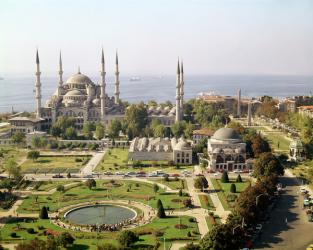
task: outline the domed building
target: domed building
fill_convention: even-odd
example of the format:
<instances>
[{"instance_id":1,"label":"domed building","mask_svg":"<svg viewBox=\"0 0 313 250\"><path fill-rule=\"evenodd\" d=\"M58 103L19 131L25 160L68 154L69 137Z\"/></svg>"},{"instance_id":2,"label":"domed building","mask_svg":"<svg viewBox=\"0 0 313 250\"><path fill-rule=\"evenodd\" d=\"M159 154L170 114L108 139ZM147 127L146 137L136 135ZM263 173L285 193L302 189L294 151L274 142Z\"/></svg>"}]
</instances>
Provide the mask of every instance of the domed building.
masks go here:
<instances>
[{"instance_id":1,"label":"domed building","mask_svg":"<svg viewBox=\"0 0 313 250\"><path fill-rule=\"evenodd\" d=\"M165 138L149 138L145 137L139 138L137 137L132 140L129 150L128 158L131 160L144 161L173 161L174 164L187 165L192 164L192 148L185 138L178 138L180 139L172 138L173 139Z\"/></svg>"},{"instance_id":2,"label":"domed building","mask_svg":"<svg viewBox=\"0 0 313 250\"><path fill-rule=\"evenodd\" d=\"M234 130L230 128L219 128L208 141L208 162L209 160L208 169L215 171L223 171L246 170L246 143L242 142L242 141L238 133Z\"/></svg>"},{"instance_id":3,"label":"domed building","mask_svg":"<svg viewBox=\"0 0 313 250\"><path fill-rule=\"evenodd\" d=\"M76 119L76 128L81 128L85 122L100 122L106 126L112 119L121 118L125 117L125 108L120 99L120 89L119 70L118 57L116 53L115 70L115 74L114 95L109 97L106 91L105 66L104 55L102 51L100 80L98 84L94 83L89 77L81 73L79 68L77 73L71 76L63 83L63 72L61 54L59 60L59 79L56 91L47 101L45 105L41 104L42 98L41 92L40 65L38 51L36 52L36 63L37 67L36 76L36 117L44 120L41 124L41 129L48 129L57 119L60 116L70 117ZM176 74L180 77L177 77L176 89L178 90L176 98L178 106L173 108L167 107L163 108L159 107L149 110L148 119L158 119L163 125L170 126L175 122L180 120L183 114L182 108L183 106L183 69Z\"/></svg>"}]
</instances>

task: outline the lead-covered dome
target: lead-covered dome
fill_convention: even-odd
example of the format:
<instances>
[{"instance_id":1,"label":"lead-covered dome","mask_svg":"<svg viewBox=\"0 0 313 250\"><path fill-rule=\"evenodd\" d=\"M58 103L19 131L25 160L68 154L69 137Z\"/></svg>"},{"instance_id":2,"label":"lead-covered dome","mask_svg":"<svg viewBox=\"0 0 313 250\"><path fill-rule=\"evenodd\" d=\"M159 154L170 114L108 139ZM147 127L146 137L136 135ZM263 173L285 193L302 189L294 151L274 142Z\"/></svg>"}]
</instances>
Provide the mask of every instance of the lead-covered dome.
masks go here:
<instances>
[{"instance_id":1,"label":"lead-covered dome","mask_svg":"<svg viewBox=\"0 0 313 250\"><path fill-rule=\"evenodd\" d=\"M73 75L69 78L67 79L66 84L72 89L76 88L79 89L85 89L86 87L86 85L94 85L94 84L89 77L79 72L78 73Z\"/></svg>"},{"instance_id":2,"label":"lead-covered dome","mask_svg":"<svg viewBox=\"0 0 313 250\"><path fill-rule=\"evenodd\" d=\"M221 128L217 130L212 137L212 139L224 141L241 141L241 139L239 135L234 129L230 128Z\"/></svg>"}]
</instances>

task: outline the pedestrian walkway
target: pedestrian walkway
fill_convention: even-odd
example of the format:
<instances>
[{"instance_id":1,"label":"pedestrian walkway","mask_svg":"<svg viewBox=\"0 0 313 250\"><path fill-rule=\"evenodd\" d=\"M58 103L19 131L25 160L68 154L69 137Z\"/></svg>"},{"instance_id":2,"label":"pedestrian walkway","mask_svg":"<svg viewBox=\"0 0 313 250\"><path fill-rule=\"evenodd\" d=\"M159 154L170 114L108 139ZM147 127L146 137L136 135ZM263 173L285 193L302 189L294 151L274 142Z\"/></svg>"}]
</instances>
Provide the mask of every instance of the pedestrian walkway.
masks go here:
<instances>
[{"instance_id":1,"label":"pedestrian walkway","mask_svg":"<svg viewBox=\"0 0 313 250\"><path fill-rule=\"evenodd\" d=\"M108 150L103 150L105 151L96 152L85 166L81 169L81 173L84 174L88 175L92 174L93 171L100 162L107 151Z\"/></svg>"},{"instance_id":2,"label":"pedestrian walkway","mask_svg":"<svg viewBox=\"0 0 313 250\"><path fill-rule=\"evenodd\" d=\"M212 182L210 178L209 174L202 170L200 166L199 165L195 165L197 166L194 166L194 170L195 174L203 174L206 178L208 182L209 186L209 190L211 190L209 193L209 195L212 201L214 206L216 209L215 214L219 216L224 224L228 216L231 212L224 209L220 200L217 194L217 190L215 190ZM198 198L199 200L199 197ZM200 200L199 201L200 203Z\"/></svg>"}]
</instances>

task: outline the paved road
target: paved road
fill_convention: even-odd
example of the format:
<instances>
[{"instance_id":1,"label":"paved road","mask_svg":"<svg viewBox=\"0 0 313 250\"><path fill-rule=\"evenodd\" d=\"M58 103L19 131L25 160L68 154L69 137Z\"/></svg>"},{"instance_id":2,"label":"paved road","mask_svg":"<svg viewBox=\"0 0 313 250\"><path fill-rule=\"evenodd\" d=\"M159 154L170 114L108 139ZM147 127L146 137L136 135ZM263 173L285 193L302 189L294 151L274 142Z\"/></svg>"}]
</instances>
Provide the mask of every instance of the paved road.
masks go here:
<instances>
[{"instance_id":1,"label":"paved road","mask_svg":"<svg viewBox=\"0 0 313 250\"><path fill-rule=\"evenodd\" d=\"M257 249L294 250L304 250L311 243L313 243L313 223L308 221L305 212L302 207L302 197L299 193L299 187L296 177L288 174L281 178L281 182L285 187L284 193L278 201L276 208L271 215L271 219L263 226L263 233L259 240L260 242L254 247ZM287 223L285 222L287 217Z\"/></svg>"}]
</instances>

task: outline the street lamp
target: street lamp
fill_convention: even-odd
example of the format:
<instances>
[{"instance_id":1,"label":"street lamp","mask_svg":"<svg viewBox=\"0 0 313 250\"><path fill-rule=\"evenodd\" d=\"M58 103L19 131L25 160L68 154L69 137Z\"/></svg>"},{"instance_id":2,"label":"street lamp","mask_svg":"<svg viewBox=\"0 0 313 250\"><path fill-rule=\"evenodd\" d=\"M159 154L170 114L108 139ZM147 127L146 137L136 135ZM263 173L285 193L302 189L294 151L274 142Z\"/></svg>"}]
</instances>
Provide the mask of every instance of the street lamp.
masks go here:
<instances>
[{"instance_id":1,"label":"street lamp","mask_svg":"<svg viewBox=\"0 0 313 250\"><path fill-rule=\"evenodd\" d=\"M238 225L232 229L232 234L234 235L235 234L235 230L240 227L242 226L240 225Z\"/></svg>"},{"instance_id":2,"label":"street lamp","mask_svg":"<svg viewBox=\"0 0 313 250\"><path fill-rule=\"evenodd\" d=\"M258 206L259 198L262 196L268 196L268 194L267 193L263 193L257 196L256 197L256 206Z\"/></svg>"},{"instance_id":3,"label":"street lamp","mask_svg":"<svg viewBox=\"0 0 313 250\"><path fill-rule=\"evenodd\" d=\"M163 242L164 240L163 244L164 248L163 246L164 250L166 250L165 240L165 236L163 239Z\"/></svg>"}]
</instances>

